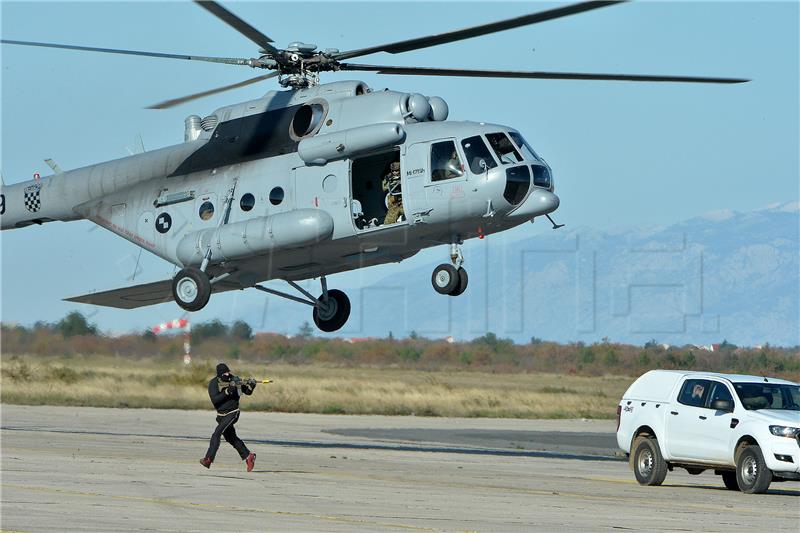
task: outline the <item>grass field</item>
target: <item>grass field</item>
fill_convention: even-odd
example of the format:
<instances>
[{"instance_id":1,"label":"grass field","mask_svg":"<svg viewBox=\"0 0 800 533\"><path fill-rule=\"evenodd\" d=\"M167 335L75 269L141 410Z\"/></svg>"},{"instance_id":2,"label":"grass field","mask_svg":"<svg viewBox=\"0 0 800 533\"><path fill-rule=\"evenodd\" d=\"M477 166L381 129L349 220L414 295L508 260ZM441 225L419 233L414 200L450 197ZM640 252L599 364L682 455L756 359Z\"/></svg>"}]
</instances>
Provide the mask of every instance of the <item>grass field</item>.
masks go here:
<instances>
[{"instance_id":1,"label":"grass field","mask_svg":"<svg viewBox=\"0 0 800 533\"><path fill-rule=\"evenodd\" d=\"M613 418L619 398L633 379L626 377L585 377L523 373L507 374L464 371L423 371L398 368L375 368L310 365L275 365L268 368L242 362L230 362L234 371L243 377L272 378L274 383L260 386L242 404L249 410L343 414L369 414L476 417L557 418ZM189 367L176 360L89 356L53 357L4 355L0 361L0 401L5 404L58 405L144 408L211 409L206 387L213 374L213 361L195 361Z\"/></svg>"}]
</instances>

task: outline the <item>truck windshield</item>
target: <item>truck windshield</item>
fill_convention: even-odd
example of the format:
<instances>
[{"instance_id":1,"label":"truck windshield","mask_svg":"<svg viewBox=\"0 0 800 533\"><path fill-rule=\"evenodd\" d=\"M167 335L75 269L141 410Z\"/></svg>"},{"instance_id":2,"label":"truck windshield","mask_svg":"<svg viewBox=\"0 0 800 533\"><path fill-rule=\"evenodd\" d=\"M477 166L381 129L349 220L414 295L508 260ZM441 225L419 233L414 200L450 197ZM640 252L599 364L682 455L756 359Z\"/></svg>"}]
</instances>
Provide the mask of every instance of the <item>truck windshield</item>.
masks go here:
<instances>
[{"instance_id":1,"label":"truck windshield","mask_svg":"<svg viewBox=\"0 0 800 533\"><path fill-rule=\"evenodd\" d=\"M763 383L735 383L734 387L738 396L744 407L748 410L768 409L785 410L796 410L800 411L800 386L796 385Z\"/></svg>"}]
</instances>

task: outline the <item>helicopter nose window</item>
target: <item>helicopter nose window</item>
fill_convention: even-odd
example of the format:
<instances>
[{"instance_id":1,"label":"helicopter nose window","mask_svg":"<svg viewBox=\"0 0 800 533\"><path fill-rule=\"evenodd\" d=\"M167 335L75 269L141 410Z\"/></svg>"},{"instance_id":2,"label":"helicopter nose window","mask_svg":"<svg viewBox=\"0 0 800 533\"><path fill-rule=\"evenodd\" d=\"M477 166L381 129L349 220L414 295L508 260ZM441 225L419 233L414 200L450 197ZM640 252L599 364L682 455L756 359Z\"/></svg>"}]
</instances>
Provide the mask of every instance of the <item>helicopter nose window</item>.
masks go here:
<instances>
[{"instance_id":1,"label":"helicopter nose window","mask_svg":"<svg viewBox=\"0 0 800 533\"><path fill-rule=\"evenodd\" d=\"M481 136L472 136L461 141L462 146L472 174L482 174L488 169L496 167L497 164Z\"/></svg>"},{"instance_id":2,"label":"helicopter nose window","mask_svg":"<svg viewBox=\"0 0 800 533\"><path fill-rule=\"evenodd\" d=\"M534 185L538 187L541 187L549 189L552 183L551 176L550 172L547 167L539 165L533 165Z\"/></svg>"},{"instance_id":3,"label":"helicopter nose window","mask_svg":"<svg viewBox=\"0 0 800 533\"><path fill-rule=\"evenodd\" d=\"M431 149L431 167L432 171L431 176L431 181L438 181L460 177L464 175L464 170L457 152L456 146L453 141L445 141L432 144Z\"/></svg>"},{"instance_id":4,"label":"helicopter nose window","mask_svg":"<svg viewBox=\"0 0 800 533\"><path fill-rule=\"evenodd\" d=\"M508 133L512 139L520 149L525 158L529 160L540 160L540 157L518 132L512 132L514 131Z\"/></svg>"},{"instance_id":5,"label":"helicopter nose window","mask_svg":"<svg viewBox=\"0 0 800 533\"><path fill-rule=\"evenodd\" d=\"M245 212L249 211L253 208L255 204L255 200L254 195L250 193L245 193L242 197L240 201L240 208Z\"/></svg>"},{"instance_id":6,"label":"helicopter nose window","mask_svg":"<svg viewBox=\"0 0 800 533\"><path fill-rule=\"evenodd\" d=\"M530 187L530 171L528 166L509 167L506 171L506 186L504 192L504 198L512 205L518 205L525 198Z\"/></svg>"},{"instance_id":7,"label":"helicopter nose window","mask_svg":"<svg viewBox=\"0 0 800 533\"><path fill-rule=\"evenodd\" d=\"M522 158L507 136L503 133L492 133L486 135L487 138L495 153L502 164L514 164L522 161Z\"/></svg>"},{"instance_id":8,"label":"helicopter nose window","mask_svg":"<svg viewBox=\"0 0 800 533\"><path fill-rule=\"evenodd\" d=\"M272 205L277 205L281 204L284 198L284 190L280 187L276 187L271 190L269 195L269 199Z\"/></svg>"},{"instance_id":9,"label":"helicopter nose window","mask_svg":"<svg viewBox=\"0 0 800 533\"><path fill-rule=\"evenodd\" d=\"M199 217L204 221L208 221L213 217L214 213L214 205L210 202L204 202L199 209Z\"/></svg>"}]
</instances>

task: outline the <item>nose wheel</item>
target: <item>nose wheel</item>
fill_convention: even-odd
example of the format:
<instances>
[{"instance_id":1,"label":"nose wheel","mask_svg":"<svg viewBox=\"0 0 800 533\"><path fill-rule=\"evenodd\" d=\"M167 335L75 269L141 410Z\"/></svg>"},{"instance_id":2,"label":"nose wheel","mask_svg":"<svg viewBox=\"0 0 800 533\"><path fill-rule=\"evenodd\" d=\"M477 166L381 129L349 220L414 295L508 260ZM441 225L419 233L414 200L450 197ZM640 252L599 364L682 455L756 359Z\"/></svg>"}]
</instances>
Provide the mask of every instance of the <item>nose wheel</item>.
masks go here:
<instances>
[{"instance_id":1,"label":"nose wheel","mask_svg":"<svg viewBox=\"0 0 800 533\"><path fill-rule=\"evenodd\" d=\"M461 294L466 290L468 282L468 276L466 271L462 266L457 269L452 265L448 264L441 264L434 269L431 280L434 290L440 294L453 296L457 296Z\"/></svg>"},{"instance_id":2,"label":"nose wheel","mask_svg":"<svg viewBox=\"0 0 800 533\"><path fill-rule=\"evenodd\" d=\"M187 267L180 270L173 279L172 284L172 292L175 302L182 308L187 311L199 311L208 303L211 292L211 284L207 274L199 269L192 267Z\"/></svg>"},{"instance_id":3,"label":"nose wheel","mask_svg":"<svg viewBox=\"0 0 800 533\"><path fill-rule=\"evenodd\" d=\"M464 261L460 246L460 240L451 245L450 254L451 264L440 264L433 271L431 279L432 285L435 291L441 294L456 296L460 295L466 290L468 283L468 276L466 271L462 266Z\"/></svg>"}]
</instances>

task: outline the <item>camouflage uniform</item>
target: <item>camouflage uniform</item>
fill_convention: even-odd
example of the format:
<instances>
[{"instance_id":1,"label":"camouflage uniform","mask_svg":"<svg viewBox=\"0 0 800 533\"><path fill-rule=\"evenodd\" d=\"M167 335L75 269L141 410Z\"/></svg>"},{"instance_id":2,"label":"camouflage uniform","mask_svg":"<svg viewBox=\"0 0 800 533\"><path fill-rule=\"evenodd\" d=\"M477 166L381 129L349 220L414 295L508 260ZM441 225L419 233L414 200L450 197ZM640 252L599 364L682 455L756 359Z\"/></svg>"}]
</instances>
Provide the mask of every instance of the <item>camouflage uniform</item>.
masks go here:
<instances>
[{"instance_id":1,"label":"camouflage uniform","mask_svg":"<svg viewBox=\"0 0 800 533\"><path fill-rule=\"evenodd\" d=\"M404 214L404 210L401 195L391 194L392 190L399 191L400 185L400 176L399 174L400 166L399 162L392 162L390 168L390 172L383 178L382 185L382 190L388 193L388 210L384 220L384 224L393 224L397 222L399 217ZM393 174L396 170L397 175Z\"/></svg>"}]
</instances>

